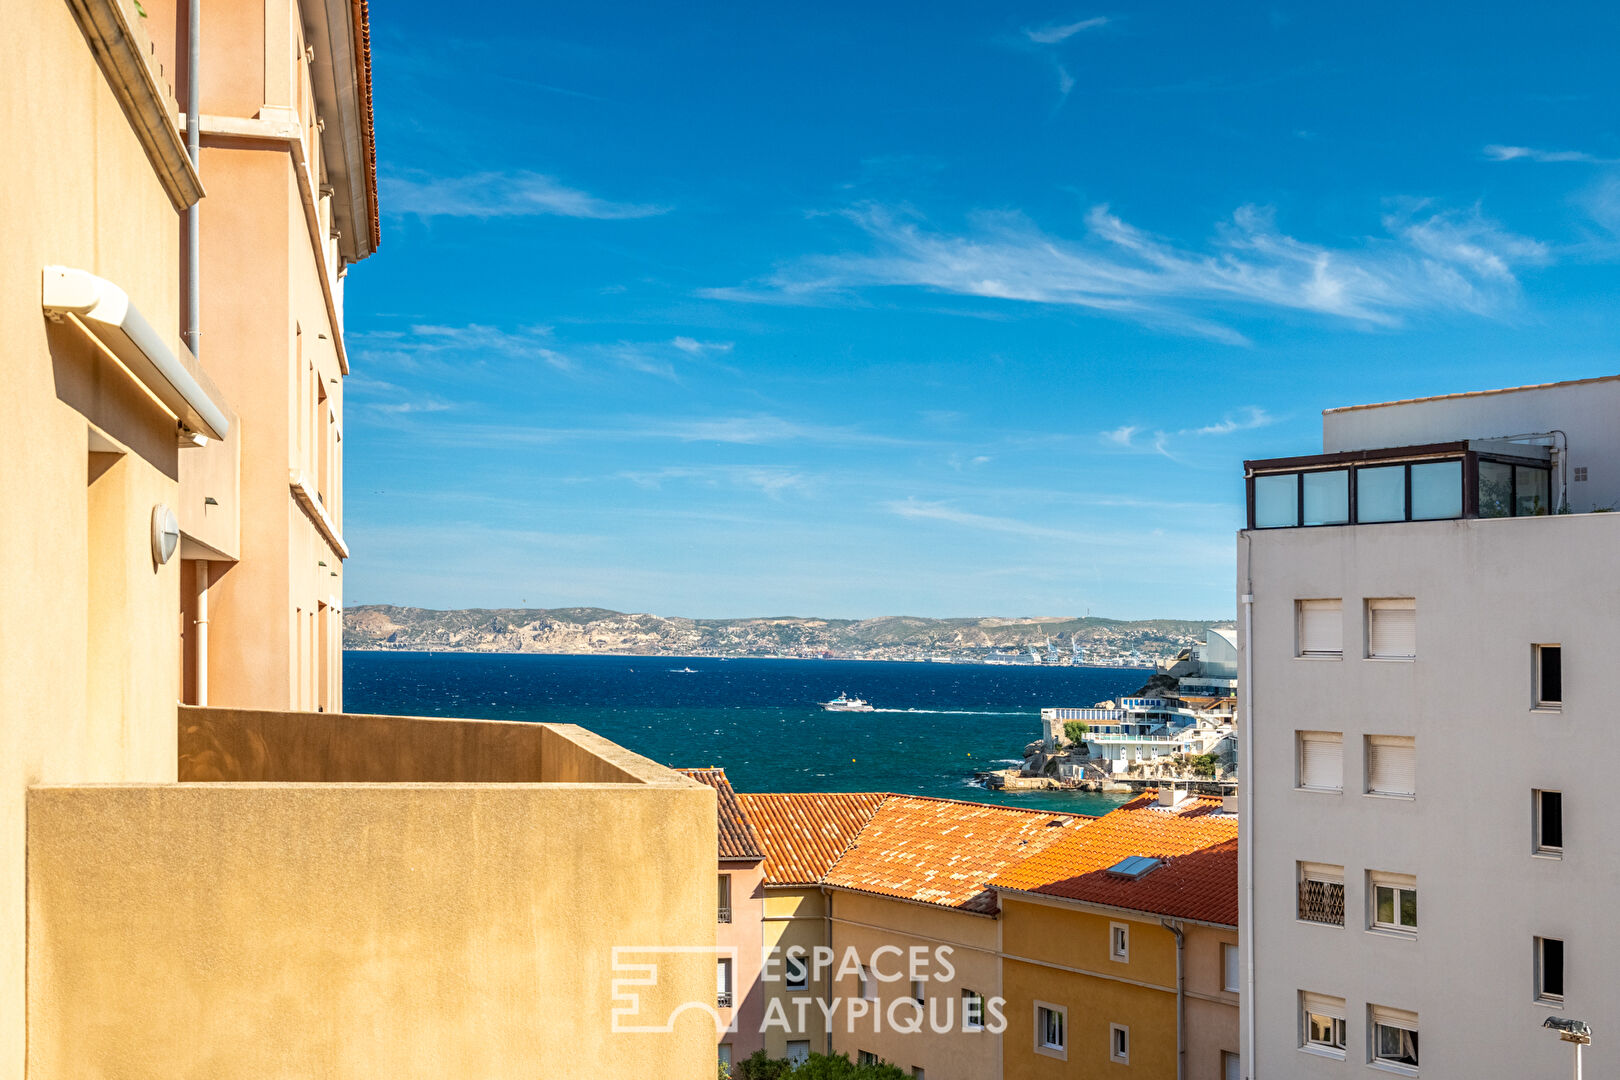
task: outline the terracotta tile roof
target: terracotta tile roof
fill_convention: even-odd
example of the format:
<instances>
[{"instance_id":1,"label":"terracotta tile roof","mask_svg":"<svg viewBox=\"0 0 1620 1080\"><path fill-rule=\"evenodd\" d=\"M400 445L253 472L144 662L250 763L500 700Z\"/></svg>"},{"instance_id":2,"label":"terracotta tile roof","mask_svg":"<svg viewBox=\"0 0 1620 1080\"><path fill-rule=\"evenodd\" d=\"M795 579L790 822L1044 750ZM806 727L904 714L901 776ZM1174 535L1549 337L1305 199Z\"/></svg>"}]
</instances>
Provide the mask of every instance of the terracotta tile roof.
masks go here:
<instances>
[{"instance_id":1,"label":"terracotta tile roof","mask_svg":"<svg viewBox=\"0 0 1620 1080\"><path fill-rule=\"evenodd\" d=\"M1238 919L1238 817L1220 813L1220 799L1192 796L1176 811L1157 809L1157 792L1149 792L1078 830L1064 830L1060 839L1036 854L998 873L991 883L996 887L1235 927ZM1108 868L1133 855L1155 857L1168 860L1134 881L1108 873Z\"/></svg>"},{"instance_id":2,"label":"terracotta tile roof","mask_svg":"<svg viewBox=\"0 0 1620 1080\"><path fill-rule=\"evenodd\" d=\"M826 884L989 915L997 910L997 896L987 885L993 876L1067 834L1084 831L1078 825L1089 819L1069 815L924 797L892 795L885 799L851 846L824 875Z\"/></svg>"},{"instance_id":3,"label":"terracotta tile roof","mask_svg":"<svg viewBox=\"0 0 1620 1080\"><path fill-rule=\"evenodd\" d=\"M720 859L762 859L764 854L747 815L739 802L738 796L721 768L679 769L686 775L715 789L717 793L717 815Z\"/></svg>"},{"instance_id":4,"label":"terracotta tile roof","mask_svg":"<svg viewBox=\"0 0 1620 1080\"><path fill-rule=\"evenodd\" d=\"M887 796L881 793L826 793L760 794L741 793L736 796L759 839L765 855L764 872L767 885L796 885L819 884L823 876L860 832Z\"/></svg>"},{"instance_id":5,"label":"terracotta tile roof","mask_svg":"<svg viewBox=\"0 0 1620 1080\"><path fill-rule=\"evenodd\" d=\"M368 0L350 0L358 53L356 60L356 81L360 99L362 151L365 184L370 217L366 224L369 231L370 250L374 252L380 244L380 221L377 186L374 109L372 90L372 56L371 52L369 6Z\"/></svg>"}]
</instances>

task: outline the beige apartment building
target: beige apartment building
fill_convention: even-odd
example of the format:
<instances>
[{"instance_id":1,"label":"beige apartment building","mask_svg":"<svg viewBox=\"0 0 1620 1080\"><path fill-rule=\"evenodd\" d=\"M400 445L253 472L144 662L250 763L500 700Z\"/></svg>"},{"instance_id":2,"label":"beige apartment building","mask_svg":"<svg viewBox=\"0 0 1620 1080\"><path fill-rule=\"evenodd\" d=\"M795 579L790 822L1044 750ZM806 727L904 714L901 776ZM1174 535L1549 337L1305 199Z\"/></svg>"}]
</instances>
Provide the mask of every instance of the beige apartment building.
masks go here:
<instances>
[{"instance_id":1,"label":"beige apartment building","mask_svg":"<svg viewBox=\"0 0 1620 1080\"><path fill-rule=\"evenodd\" d=\"M1612 976L1620 935L1612 915L1616 868L1611 834L1603 824L1616 752L1610 691L1603 677L1620 634L1620 584L1612 570L1620 533L1620 378L1604 378L1327 410L1321 454L1246 463L1249 525L1238 537L1244 778L1242 850L1245 1076L1271 1080L1325 1080L1378 1073L1441 1079L1570 1076L1572 1048L1542 1026L1548 1017L1589 1022L1595 1035L1584 1062L1588 1077L1620 1073L1620 985Z\"/></svg>"},{"instance_id":2,"label":"beige apartment building","mask_svg":"<svg viewBox=\"0 0 1620 1080\"><path fill-rule=\"evenodd\" d=\"M7 205L0 213L1 481L14 531L0 598L0 1080L86 1077L713 1076L715 791L571 726L343 715L341 676L343 276L377 246L366 5L349 1L21 0L6 9L16 46L0 69L0 134Z\"/></svg>"}]
</instances>

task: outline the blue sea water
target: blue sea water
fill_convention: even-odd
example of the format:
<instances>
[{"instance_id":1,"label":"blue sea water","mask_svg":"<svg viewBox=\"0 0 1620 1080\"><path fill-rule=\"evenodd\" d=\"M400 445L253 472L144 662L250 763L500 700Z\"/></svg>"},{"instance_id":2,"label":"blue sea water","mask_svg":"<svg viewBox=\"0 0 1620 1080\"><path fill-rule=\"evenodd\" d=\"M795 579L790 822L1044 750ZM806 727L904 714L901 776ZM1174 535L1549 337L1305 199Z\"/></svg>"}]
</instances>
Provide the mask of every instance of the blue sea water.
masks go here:
<instances>
[{"instance_id":1,"label":"blue sea water","mask_svg":"<svg viewBox=\"0 0 1620 1080\"><path fill-rule=\"evenodd\" d=\"M888 791L1100 815L1125 800L1122 796L1074 792L996 793L973 784L973 772L1018 763L1023 747L1040 736L1039 708L1086 706L1138 690L1150 673L1143 670L851 661L381 652L345 652L345 710L359 712L576 723L653 760L676 767L723 766L738 791ZM817 705L841 693L864 698L877 708L873 713L828 713Z\"/></svg>"}]
</instances>

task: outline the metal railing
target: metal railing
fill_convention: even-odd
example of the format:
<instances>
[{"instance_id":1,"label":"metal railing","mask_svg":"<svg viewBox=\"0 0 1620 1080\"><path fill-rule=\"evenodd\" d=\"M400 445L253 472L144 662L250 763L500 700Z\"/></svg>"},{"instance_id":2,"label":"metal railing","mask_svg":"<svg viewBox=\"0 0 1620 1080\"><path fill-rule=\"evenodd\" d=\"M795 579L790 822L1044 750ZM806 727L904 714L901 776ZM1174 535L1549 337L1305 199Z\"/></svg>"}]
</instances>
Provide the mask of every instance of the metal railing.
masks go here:
<instances>
[{"instance_id":1,"label":"metal railing","mask_svg":"<svg viewBox=\"0 0 1620 1080\"><path fill-rule=\"evenodd\" d=\"M732 998L732 993L729 991L720 991L717 996L718 999L717 1004L719 1008L731 1008L733 1003Z\"/></svg>"},{"instance_id":2,"label":"metal railing","mask_svg":"<svg viewBox=\"0 0 1620 1080\"><path fill-rule=\"evenodd\" d=\"M1298 897L1298 919L1321 924L1343 926L1345 917L1344 886L1342 882L1335 882L1307 879L1299 882Z\"/></svg>"},{"instance_id":3,"label":"metal railing","mask_svg":"<svg viewBox=\"0 0 1620 1080\"><path fill-rule=\"evenodd\" d=\"M732 920L732 912L729 906L718 908L718 923L725 924L729 924Z\"/></svg>"}]
</instances>

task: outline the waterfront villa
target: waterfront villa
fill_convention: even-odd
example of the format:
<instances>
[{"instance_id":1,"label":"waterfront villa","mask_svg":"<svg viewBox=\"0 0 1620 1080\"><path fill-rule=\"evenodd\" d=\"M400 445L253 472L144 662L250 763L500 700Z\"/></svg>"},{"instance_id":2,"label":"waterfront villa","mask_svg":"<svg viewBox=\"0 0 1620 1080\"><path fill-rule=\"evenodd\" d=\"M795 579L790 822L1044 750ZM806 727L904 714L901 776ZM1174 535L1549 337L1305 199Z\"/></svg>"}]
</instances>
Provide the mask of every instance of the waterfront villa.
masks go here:
<instances>
[{"instance_id":1,"label":"waterfront villa","mask_svg":"<svg viewBox=\"0 0 1620 1080\"><path fill-rule=\"evenodd\" d=\"M340 639L343 575L343 279L379 245L367 8L363 0L274 0L252 5L120 0L19 0L6 8L13 45L0 72L7 212L0 254L0 325L5 328L0 484L12 533L0 604L0 1080L262 1076L713 1077L711 1016L672 1013L714 994L716 790L571 726L343 714ZM654 955L615 956L618 945L646 946Z\"/></svg>"},{"instance_id":2,"label":"waterfront villa","mask_svg":"<svg viewBox=\"0 0 1620 1080\"><path fill-rule=\"evenodd\" d=\"M1165 1080L1239 1080L1237 817L1220 798L1198 797L1168 787L1139 797L992 877L1001 908L1002 987L1007 1000L1002 1075L1007 1080L1056 1080L1063 1077L1135 1076Z\"/></svg>"},{"instance_id":3,"label":"waterfront villa","mask_svg":"<svg viewBox=\"0 0 1620 1080\"><path fill-rule=\"evenodd\" d=\"M1543 1027L1546 1018L1587 1022L1598 1035L1584 1051L1587 1076L1620 1075L1620 991L1611 960L1618 954L1608 763L1618 750L1606 676L1620 628L1620 581L1613 572L1620 520L1620 376L1327 410L1320 454L1246 462L1247 524L1238 545L1245 778L1243 847L1244 935L1253 990L1244 997L1248 1077L1324 1080L1354 1076L1517 1077L1568 1075L1571 1049Z\"/></svg>"}]
</instances>

